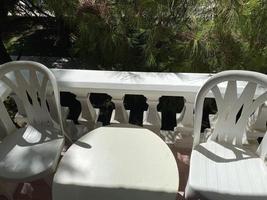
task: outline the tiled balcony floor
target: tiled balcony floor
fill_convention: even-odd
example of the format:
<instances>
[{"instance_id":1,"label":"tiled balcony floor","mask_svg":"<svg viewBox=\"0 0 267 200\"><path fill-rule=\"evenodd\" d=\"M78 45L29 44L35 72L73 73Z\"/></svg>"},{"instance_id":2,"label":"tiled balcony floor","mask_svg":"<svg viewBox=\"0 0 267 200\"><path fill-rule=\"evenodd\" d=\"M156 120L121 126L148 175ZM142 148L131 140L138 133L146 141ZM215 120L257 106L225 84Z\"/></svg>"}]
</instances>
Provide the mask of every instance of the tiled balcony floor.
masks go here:
<instances>
[{"instance_id":1,"label":"tiled balcony floor","mask_svg":"<svg viewBox=\"0 0 267 200\"><path fill-rule=\"evenodd\" d=\"M33 182L27 183L21 183L16 190L14 197L14 200L52 200L51 188L49 186L43 179L42 180L38 180ZM177 200L181 200L184 199L183 196L184 191L186 184L188 176L189 168L189 157L191 150L190 148L179 148L174 146L170 146L171 149L176 159L178 165L179 173L179 192L177 196ZM0 197L0 200L4 200L6 198Z\"/></svg>"}]
</instances>

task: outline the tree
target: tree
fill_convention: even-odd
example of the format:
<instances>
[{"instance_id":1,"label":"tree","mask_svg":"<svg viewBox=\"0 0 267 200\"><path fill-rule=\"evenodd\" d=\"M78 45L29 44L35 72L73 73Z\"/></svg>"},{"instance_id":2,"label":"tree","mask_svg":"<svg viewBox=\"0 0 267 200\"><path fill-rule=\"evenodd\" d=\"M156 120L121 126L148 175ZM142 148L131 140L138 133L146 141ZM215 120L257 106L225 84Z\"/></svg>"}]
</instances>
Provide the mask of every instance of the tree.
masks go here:
<instances>
[{"instance_id":1,"label":"tree","mask_svg":"<svg viewBox=\"0 0 267 200\"><path fill-rule=\"evenodd\" d=\"M61 0L57 1L50 0L46 0L49 10L64 20L65 24L68 24L72 37L73 47L72 52L74 56L79 55L92 65L98 68L124 70L137 70L156 71L173 70L175 62L182 62L181 58L184 54L180 50L182 43L177 36L182 31L184 27L183 23L187 20L186 14L189 0L184 0L180 1L176 0L116 0L85 0L81 1L75 0L65 1Z\"/></svg>"},{"instance_id":2,"label":"tree","mask_svg":"<svg viewBox=\"0 0 267 200\"><path fill-rule=\"evenodd\" d=\"M187 41L189 48L188 47L189 62L191 62L192 71L208 72L213 71L219 71L229 69L241 69L261 71L266 73L267 57L267 48L266 50L267 41L265 36L267 28L266 18L267 16L267 6L265 0L251 0L231 1L209 0L202 0L193 5L190 9L189 14L191 21L189 24L189 32L191 36Z\"/></svg>"},{"instance_id":3,"label":"tree","mask_svg":"<svg viewBox=\"0 0 267 200\"><path fill-rule=\"evenodd\" d=\"M6 62L11 61L11 58L6 49L2 38L2 34L6 26L8 26L8 12L13 9L14 9L15 3L16 5L17 0L0 0L0 36L0 64L2 64Z\"/></svg>"},{"instance_id":4,"label":"tree","mask_svg":"<svg viewBox=\"0 0 267 200\"><path fill-rule=\"evenodd\" d=\"M267 58L267 41L265 36L267 28L267 6L265 0L242 0L236 1L218 0L100 0L22 0L27 7L22 7L33 14L39 11L54 17L57 29L56 45L69 50L72 56L85 60L90 68L143 71L215 72L227 69L246 69L266 72ZM11 4L16 0L6 1ZM4 10L10 10L11 6Z\"/></svg>"}]
</instances>

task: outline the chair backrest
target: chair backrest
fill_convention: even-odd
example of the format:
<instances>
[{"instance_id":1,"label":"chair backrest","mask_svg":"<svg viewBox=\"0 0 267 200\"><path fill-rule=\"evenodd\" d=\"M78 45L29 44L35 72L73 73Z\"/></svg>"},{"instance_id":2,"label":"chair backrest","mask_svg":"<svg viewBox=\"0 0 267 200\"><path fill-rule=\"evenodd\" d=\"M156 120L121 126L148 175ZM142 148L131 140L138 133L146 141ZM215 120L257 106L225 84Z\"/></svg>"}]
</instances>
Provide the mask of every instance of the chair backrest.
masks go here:
<instances>
[{"instance_id":1,"label":"chair backrest","mask_svg":"<svg viewBox=\"0 0 267 200\"><path fill-rule=\"evenodd\" d=\"M211 77L202 87L199 91L195 100L194 115L194 141L193 146L199 144L200 140L200 135L203 110L203 103L207 94L211 91L216 101L218 112L218 117L211 136L210 139L226 142L239 145L242 145L242 141L248 120L252 113L267 100L267 76L263 74L255 72L238 70L231 70L218 73ZM237 81L241 81L245 83L242 88L237 86ZM224 84L223 82L227 83L223 87L220 83Z\"/></svg>"},{"instance_id":2,"label":"chair backrest","mask_svg":"<svg viewBox=\"0 0 267 200\"><path fill-rule=\"evenodd\" d=\"M34 125L44 125L48 127L52 126L59 129L63 132L63 127L60 104L59 92L56 80L54 75L48 68L41 64L36 62L26 61L15 61L7 63L0 65L0 81L16 95L20 100L23 104L27 117L29 124ZM48 91L50 97L54 98L54 101L56 105L56 110L53 110L53 112L57 113L57 119L53 119L49 111L49 107L47 101ZM5 104L0 104L0 109L3 110L3 105ZM3 121L6 119L0 119Z\"/></svg>"}]
</instances>

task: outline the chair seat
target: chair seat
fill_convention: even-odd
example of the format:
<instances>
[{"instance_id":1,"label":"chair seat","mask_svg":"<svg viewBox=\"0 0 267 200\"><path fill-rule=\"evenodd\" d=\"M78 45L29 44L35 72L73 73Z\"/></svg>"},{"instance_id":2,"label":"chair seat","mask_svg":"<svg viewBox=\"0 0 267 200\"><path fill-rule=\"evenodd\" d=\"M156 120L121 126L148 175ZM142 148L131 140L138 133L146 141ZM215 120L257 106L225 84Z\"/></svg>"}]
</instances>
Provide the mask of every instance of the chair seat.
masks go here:
<instances>
[{"instance_id":1,"label":"chair seat","mask_svg":"<svg viewBox=\"0 0 267 200\"><path fill-rule=\"evenodd\" d=\"M39 178L54 171L56 167L62 149L64 144L64 140L63 136L58 134L55 130L48 130L47 128L41 127L35 128L29 125L29 126L20 129L4 138L0 145L0 178L10 180L28 181L34 179Z\"/></svg>"},{"instance_id":2,"label":"chair seat","mask_svg":"<svg viewBox=\"0 0 267 200\"><path fill-rule=\"evenodd\" d=\"M187 188L188 196L198 196L214 200L219 199L267 199L267 169L263 161L256 155L244 147L240 147L222 143L218 143L213 141L208 141L208 142L197 145L192 152L191 158L189 178Z\"/></svg>"}]
</instances>

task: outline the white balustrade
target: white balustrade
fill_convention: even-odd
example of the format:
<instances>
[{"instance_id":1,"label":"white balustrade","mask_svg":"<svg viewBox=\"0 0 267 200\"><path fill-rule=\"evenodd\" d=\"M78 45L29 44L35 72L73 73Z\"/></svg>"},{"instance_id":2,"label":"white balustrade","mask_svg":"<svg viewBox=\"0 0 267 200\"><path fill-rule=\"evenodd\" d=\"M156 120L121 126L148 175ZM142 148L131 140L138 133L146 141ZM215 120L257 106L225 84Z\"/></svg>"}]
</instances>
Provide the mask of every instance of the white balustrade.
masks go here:
<instances>
[{"instance_id":1,"label":"white balustrade","mask_svg":"<svg viewBox=\"0 0 267 200\"><path fill-rule=\"evenodd\" d=\"M79 119L81 124L85 125L89 128L96 125L99 114L99 111L93 107L89 99L89 93L106 93L112 97L112 101L115 105L115 110L112 116L111 123L120 123L124 124L129 122L129 111L125 110L123 102L124 97L126 94L143 95L147 98L148 110L144 114L143 125L159 131L161 124L161 117L157 110L160 96L183 96L185 99L185 106L180 118L176 131L191 134L193 129L193 110L195 97L199 89L212 74L182 73L173 73L131 72L109 71L85 70L55 69L51 69L56 77L60 91L70 92L75 94L78 101L80 101L82 108L82 112ZM6 89L4 85L0 83L0 96L3 101L10 93L10 90ZM243 88L245 86L240 84L239 88Z\"/></svg>"},{"instance_id":2,"label":"white balustrade","mask_svg":"<svg viewBox=\"0 0 267 200\"><path fill-rule=\"evenodd\" d=\"M194 98L199 88L211 75L209 74L181 73L166 73L132 72L108 71L84 70L74 70L52 69L57 79L61 91L71 92L77 95L77 99L81 101L80 96L84 96L90 92L93 93L106 93L112 97L112 101L115 105L115 109L112 114L111 123L119 123L124 124L129 122L129 111L125 110L123 102L124 96L126 94L131 94L144 95L147 99L147 103L149 106L148 111L144 111L143 123L145 127L159 133L161 125L161 117L157 110L157 106L159 102L159 98L162 96L184 96L186 101L182 120L179 124L179 131L184 131L192 133L193 125L193 108ZM89 102L87 104L90 108L91 106ZM86 109L82 105L82 110Z\"/></svg>"}]
</instances>

